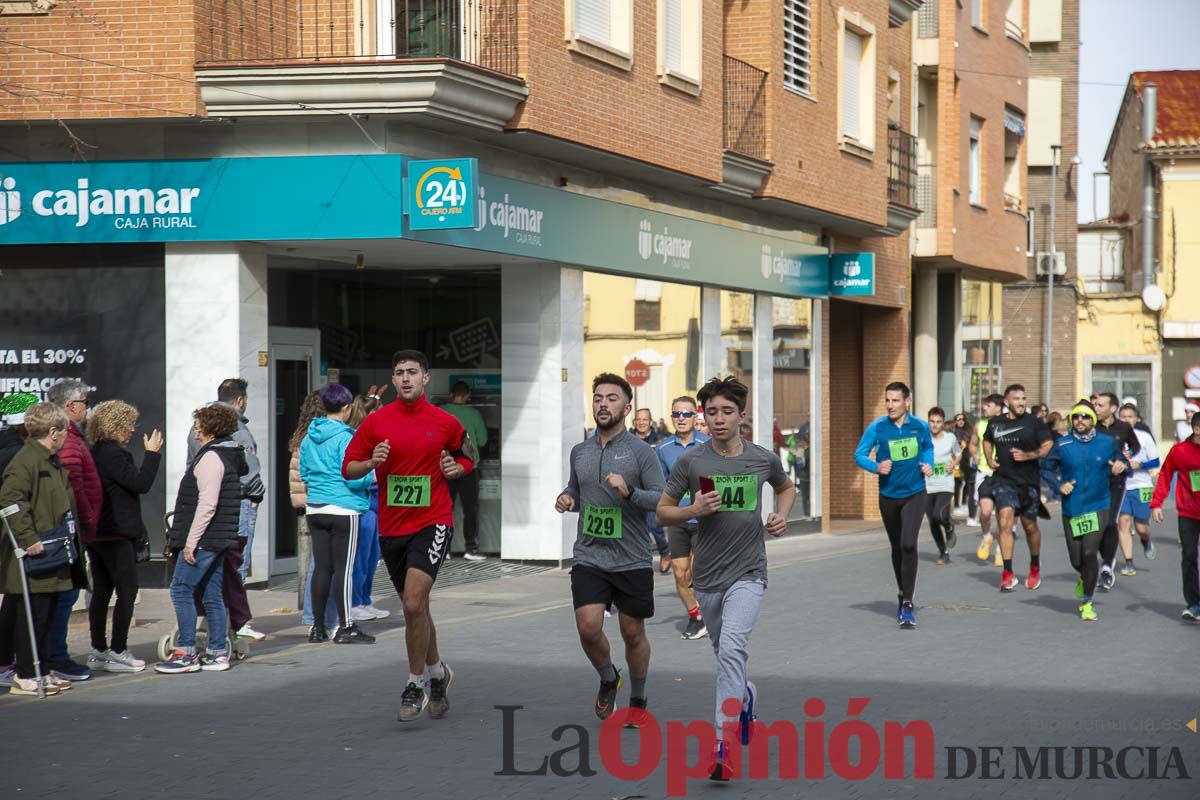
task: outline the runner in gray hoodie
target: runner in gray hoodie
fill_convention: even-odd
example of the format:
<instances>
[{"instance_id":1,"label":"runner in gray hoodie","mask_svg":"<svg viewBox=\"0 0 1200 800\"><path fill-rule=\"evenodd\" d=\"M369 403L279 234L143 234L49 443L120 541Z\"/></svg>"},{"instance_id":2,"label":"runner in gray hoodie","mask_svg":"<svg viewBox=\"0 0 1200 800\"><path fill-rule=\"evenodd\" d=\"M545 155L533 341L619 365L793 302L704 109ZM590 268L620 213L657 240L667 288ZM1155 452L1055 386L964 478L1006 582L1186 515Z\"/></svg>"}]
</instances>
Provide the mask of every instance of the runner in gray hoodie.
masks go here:
<instances>
[{"instance_id":1,"label":"runner in gray hoodie","mask_svg":"<svg viewBox=\"0 0 1200 800\"><path fill-rule=\"evenodd\" d=\"M636 710L628 725L640 724L647 703L645 688L651 651L643 620L653 616L654 573L651 565L650 534L647 512L655 510L665 482L653 449L625 429L625 419L632 409L632 389L622 377L602 373L593 381L593 415L596 425L595 435L572 448L569 483L557 499L556 511L580 513L571 579L577 629L585 653L601 677L593 711L603 720L616 708L616 696L622 684L621 672L612 664L609 642L603 631L604 611L610 605L616 605L631 680L630 707Z\"/></svg>"}]
</instances>

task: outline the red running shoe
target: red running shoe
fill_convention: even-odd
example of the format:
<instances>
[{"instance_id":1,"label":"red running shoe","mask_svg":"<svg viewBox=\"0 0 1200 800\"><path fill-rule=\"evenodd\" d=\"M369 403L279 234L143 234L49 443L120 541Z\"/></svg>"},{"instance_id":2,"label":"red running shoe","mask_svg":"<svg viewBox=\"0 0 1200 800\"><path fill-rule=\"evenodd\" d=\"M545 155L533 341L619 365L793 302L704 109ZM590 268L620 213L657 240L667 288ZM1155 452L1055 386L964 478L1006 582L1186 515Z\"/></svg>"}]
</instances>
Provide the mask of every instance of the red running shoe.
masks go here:
<instances>
[{"instance_id":1,"label":"red running shoe","mask_svg":"<svg viewBox=\"0 0 1200 800\"><path fill-rule=\"evenodd\" d=\"M1040 566L1031 566L1026 581L1026 588L1030 590L1036 590L1041 585L1040 570Z\"/></svg>"},{"instance_id":2,"label":"red running shoe","mask_svg":"<svg viewBox=\"0 0 1200 800\"><path fill-rule=\"evenodd\" d=\"M1018 580L1012 572L1005 570L1002 575L1002 579L1000 585L1000 591L1005 592L1011 592L1018 586Z\"/></svg>"}]
</instances>

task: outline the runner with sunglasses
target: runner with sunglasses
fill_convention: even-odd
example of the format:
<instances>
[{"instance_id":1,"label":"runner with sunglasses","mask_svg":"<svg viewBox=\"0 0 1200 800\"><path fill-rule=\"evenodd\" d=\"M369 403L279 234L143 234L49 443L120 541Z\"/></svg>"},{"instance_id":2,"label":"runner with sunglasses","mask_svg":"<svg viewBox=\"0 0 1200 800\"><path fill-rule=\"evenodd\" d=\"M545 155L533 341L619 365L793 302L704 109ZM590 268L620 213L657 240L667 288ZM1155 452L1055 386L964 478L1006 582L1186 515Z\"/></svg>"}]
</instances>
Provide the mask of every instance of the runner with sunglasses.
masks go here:
<instances>
[{"instance_id":1,"label":"runner with sunglasses","mask_svg":"<svg viewBox=\"0 0 1200 800\"><path fill-rule=\"evenodd\" d=\"M689 619L681 638L692 640L701 639L708 633L703 621L700 607L692 587L692 563L699 521L691 519L682 525L666 527L671 565L674 575L677 594L683 603ZM671 419L676 433L661 441L655 449L665 478L669 477L672 468L683 453L708 441L710 437L696 430L698 411L695 399L689 396L680 396L672 402ZM679 503L681 507L691 505L691 494L683 496Z\"/></svg>"},{"instance_id":2,"label":"runner with sunglasses","mask_svg":"<svg viewBox=\"0 0 1200 800\"><path fill-rule=\"evenodd\" d=\"M1082 621L1094 621L1098 618L1092 602L1099 576L1099 549L1110 513L1109 485L1111 477L1125 474L1129 465L1117 440L1097 427L1098 417L1092 403L1082 399L1070 412L1072 431L1054 442L1044 462L1042 476L1046 482L1061 493L1064 531L1071 565L1080 576L1075 588L1076 597L1080 600L1079 612Z\"/></svg>"}]
</instances>

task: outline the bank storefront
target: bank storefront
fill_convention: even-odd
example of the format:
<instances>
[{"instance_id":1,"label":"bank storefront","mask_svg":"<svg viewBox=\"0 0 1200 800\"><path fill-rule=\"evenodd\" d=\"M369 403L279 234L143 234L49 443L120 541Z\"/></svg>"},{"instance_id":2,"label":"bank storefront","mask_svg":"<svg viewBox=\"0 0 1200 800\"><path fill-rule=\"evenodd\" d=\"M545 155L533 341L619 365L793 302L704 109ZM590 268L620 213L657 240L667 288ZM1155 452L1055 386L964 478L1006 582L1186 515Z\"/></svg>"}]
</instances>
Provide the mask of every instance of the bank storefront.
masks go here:
<instances>
[{"instance_id":1,"label":"bank storefront","mask_svg":"<svg viewBox=\"0 0 1200 800\"><path fill-rule=\"evenodd\" d=\"M753 439L776 448L785 432L802 454L809 495L793 517L820 518L821 416L819 384L823 302L831 291L830 258L812 240L730 224L710 214L652 204L642 195L606 196L482 173L469 158L430 162L391 154L0 164L0 392L43 390L58 377L78 374L97 387L96 400L119 397L140 406L143 427L167 431L166 467L146 509L148 527L156 537L185 467L183 446L193 409L211 400L220 380L237 374L250 382L249 416L269 492L253 546L252 575L258 581L296 569L295 521L286 496L287 447L301 397L321 384L336 380L361 393L388 381L389 353L400 347L419 347L431 357L431 398L444 403L454 382L467 381L490 434L481 454L481 548L505 558L558 562L569 557L575 524L552 512L571 448L592 425L586 401L591 374L645 364L636 404L665 421L672 396L693 392L709 375L736 373L752 386Z\"/></svg>"}]
</instances>

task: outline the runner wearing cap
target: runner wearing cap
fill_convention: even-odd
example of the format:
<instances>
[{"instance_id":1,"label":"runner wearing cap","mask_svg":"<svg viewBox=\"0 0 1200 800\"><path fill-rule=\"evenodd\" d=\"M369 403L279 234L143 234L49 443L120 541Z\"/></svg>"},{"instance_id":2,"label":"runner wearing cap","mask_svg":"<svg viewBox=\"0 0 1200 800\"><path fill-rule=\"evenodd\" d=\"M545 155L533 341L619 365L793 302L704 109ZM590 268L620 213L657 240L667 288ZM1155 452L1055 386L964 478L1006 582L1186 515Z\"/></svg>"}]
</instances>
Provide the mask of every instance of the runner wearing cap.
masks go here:
<instances>
[{"instance_id":1,"label":"runner wearing cap","mask_svg":"<svg viewBox=\"0 0 1200 800\"><path fill-rule=\"evenodd\" d=\"M1071 432L1055 441L1044 461L1042 476L1048 484L1061 493L1064 530L1071 565L1080 576L1074 592L1080 601L1079 612L1082 621L1095 621L1097 617L1092 601L1099 575L1098 552L1110 512L1109 484L1111 475L1120 475L1127 471L1128 463L1117 440L1107 433L1097 430L1098 415L1090 402L1082 399L1070 412Z\"/></svg>"}]
</instances>

